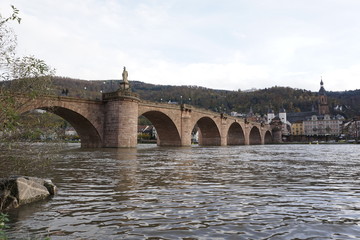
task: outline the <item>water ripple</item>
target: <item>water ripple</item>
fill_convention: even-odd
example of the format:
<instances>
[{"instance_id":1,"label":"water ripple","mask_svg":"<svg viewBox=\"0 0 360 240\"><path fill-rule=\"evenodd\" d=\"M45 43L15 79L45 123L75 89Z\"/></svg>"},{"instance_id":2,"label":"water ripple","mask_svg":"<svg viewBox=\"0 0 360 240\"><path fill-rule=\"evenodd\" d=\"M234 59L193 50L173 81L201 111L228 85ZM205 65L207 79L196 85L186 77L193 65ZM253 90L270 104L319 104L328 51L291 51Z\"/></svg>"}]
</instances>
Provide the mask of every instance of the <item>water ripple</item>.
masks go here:
<instances>
[{"instance_id":1,"label":"water ripple","mask_svg":"<svg viewBox=\"0 0 360 240\"><path fill-rule=\"evenodd\" d=\"M356 145L288 145L221 147L163 148L144 144L137 149L105 149L85 150L69 147L68 151L53 154L47 157L52 159L52 167L46 171L42 169L33 171L34 176L51 178L59 188L59 194L50 199L22 207L9 212L11 220L8 235L13 238L40 238L48 235L53 239L302 239L339 239L360 238L360 158ZM1 157L0 162L11 173L12 163L3 164L7 159Z\"/></svg>"}]
</instances>

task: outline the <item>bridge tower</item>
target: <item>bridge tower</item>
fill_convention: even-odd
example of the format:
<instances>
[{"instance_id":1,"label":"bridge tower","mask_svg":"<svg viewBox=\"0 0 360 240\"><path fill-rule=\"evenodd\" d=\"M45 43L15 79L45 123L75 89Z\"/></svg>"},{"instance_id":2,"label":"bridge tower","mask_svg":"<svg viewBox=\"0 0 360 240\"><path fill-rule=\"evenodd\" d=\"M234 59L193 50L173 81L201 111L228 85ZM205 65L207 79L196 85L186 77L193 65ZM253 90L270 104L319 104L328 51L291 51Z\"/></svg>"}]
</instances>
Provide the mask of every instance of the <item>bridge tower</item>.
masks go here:
<instances>
[{"instance_id":1,"label":"bridge tower","mask_svg":"<svg viewBox=\"0 0 360 240\"><path fill-rule=\"evenodd\" d=\"M103 92L102 99L105 104L105 108L104 109L105 113L104 126L104 136L103 147L112 147L116 148L121 147L136 147L137 145L138 112L138 107L140 100L137 95L131 91L128 80L127 81L128 74L124 66L123 79L120 83L119 89L116 92L104 93Z\"/></svg>"}]
</instances>

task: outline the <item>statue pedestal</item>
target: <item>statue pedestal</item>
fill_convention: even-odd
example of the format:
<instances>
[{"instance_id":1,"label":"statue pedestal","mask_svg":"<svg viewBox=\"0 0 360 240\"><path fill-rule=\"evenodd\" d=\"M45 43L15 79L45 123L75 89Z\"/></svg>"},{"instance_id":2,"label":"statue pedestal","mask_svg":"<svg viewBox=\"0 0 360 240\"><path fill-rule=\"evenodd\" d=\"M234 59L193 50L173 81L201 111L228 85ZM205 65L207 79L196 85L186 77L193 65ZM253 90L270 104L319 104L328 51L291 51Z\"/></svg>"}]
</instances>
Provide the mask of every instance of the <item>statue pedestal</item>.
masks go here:
<instances>
[{"instance_id":1,"label":"statue pedestal","mask_svg":"<svg viewBox=\"0 0 360 240\"><path fill-rule=\"evenodd\" d=\"M119 85L119 90L128 90L130 87L128 82L122 81L121 81Z\"/></svg>"}]
</instances>

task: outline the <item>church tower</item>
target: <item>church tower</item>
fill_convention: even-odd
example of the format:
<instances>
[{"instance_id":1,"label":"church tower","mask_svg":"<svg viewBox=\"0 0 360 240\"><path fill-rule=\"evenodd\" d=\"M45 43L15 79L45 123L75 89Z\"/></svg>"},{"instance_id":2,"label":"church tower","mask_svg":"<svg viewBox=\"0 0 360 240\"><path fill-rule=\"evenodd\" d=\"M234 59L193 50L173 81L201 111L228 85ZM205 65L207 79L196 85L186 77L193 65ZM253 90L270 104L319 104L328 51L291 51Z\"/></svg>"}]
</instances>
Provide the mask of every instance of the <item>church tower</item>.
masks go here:
<instances>
[{"instance_id":1,"label":"church tower","mask_svg":"<svg viewBox=\"0 0 360 240\"><path fill-rule=\"evenodd\" d=\"M275 114L273 110L269 108L267 116L267 122L269 125L273 118L274 119L275 118Z\"/></svg>"},{"instance_id":2,"label":"church tower","mask_svg":"<svg viewBox=\"0 0 360 240\"><path fill-rule=\"evenodd\" d=\"M281 121L281 122L286 124L287 123L287 119L286 110L285 111L284 107L282 107L279 112L279 117Z\"/></svg>"},{"instance_id":3,"label":"church tower","mask_svg":"<svg viewBox=\"0 0 360 240\"><path fill-rule=\"evenodd\" d=\"M324 84L321 77L319 94L318 101L318 113L321 115L330 114L328 102L327 98L326 91L324 88Z\"/></svg>"}]
</instances>

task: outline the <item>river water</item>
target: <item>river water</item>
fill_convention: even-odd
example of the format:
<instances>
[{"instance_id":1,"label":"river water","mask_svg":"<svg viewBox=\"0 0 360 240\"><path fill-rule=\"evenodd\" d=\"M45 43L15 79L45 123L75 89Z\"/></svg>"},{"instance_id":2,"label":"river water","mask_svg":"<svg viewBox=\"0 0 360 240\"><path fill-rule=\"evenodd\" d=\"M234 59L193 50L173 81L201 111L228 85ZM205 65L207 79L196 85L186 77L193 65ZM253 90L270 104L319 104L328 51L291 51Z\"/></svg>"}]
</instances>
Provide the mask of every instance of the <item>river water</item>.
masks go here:
<instances>
[{"instance_id":1,"label":"river water","mask_svg":"<svg viewBox=\"0 0 360 240\"><path fill-rule=\"evenodd\" d=\"M80 149L78 145L71 144L54 153L47 145L34 145L28 153L26 159L9 158L7 152L1 152L0 163L3 177L15 173L52 179L59 189L58 194L52 198L18 208L9 212L10 221L7 233L9 239L41 239L47 237L54 239L341 239L360 238L360 145L271 145L215 147L167 148L151 145L141 145L136 149Z\"/></svg>"}]
</instances>

